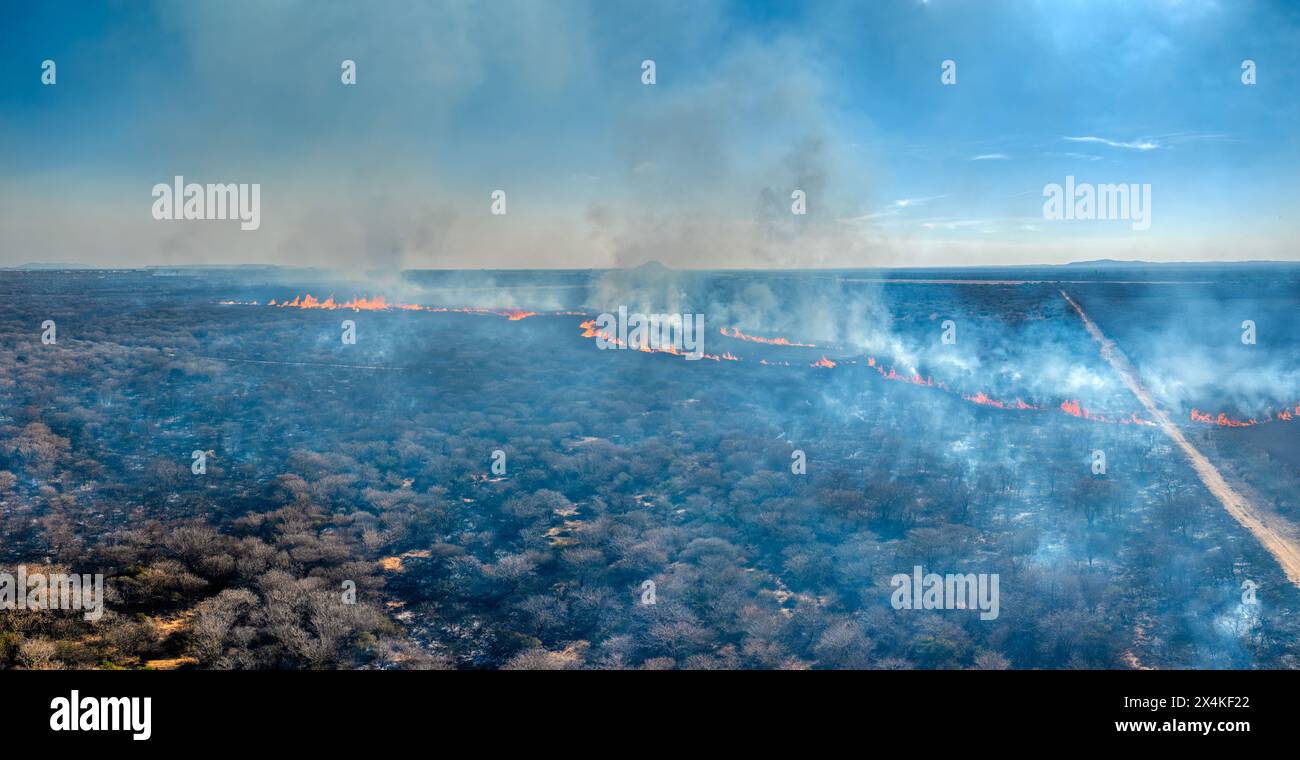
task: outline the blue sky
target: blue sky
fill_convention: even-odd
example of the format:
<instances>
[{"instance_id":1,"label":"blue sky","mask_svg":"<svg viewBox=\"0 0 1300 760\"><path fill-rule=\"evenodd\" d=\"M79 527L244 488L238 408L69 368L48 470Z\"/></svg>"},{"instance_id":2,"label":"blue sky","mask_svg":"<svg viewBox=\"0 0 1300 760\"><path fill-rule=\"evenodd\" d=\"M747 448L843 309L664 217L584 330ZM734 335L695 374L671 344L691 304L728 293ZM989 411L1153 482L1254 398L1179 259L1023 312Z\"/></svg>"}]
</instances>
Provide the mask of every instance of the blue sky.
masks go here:
<instances>
[{"instance_id":1,"label":"blue sky","mask_svg":"<svg viewBox=\"0 0 1300 760\"><path fill-rule=\"evenodd\" d=\"M654 259L684 267L908 266L1049 263L1105 257L1162 260L1297 259L1294 178L1300 175L1300 4L1277 2L706 2L544 2L220 3L36 3L8 8L0 40L0 264L58 260L117 265L271 262L365 268L618 266ZM152 220L150 188L179 174L195 182L254 182L262 184L262 227L248 233L226 222L169 222ZM1069 175L1088 183L1150 183L1152 227L1141 232L1122 222L1044 220L1042 188ZM340 61L357 61L358 85L340 84ZM507 191L508 215L490 215L490 193ZM41 61L56 60L58 84L41 85ZM1241 60L1257 62L1257 85L1241 84ZM790 214L790 192L807 193L807 215ZM656 61L657 84L641 84L641 60ZM944 59L957 62L957 84L939 81Z\"/></svg>"}]
</instances>

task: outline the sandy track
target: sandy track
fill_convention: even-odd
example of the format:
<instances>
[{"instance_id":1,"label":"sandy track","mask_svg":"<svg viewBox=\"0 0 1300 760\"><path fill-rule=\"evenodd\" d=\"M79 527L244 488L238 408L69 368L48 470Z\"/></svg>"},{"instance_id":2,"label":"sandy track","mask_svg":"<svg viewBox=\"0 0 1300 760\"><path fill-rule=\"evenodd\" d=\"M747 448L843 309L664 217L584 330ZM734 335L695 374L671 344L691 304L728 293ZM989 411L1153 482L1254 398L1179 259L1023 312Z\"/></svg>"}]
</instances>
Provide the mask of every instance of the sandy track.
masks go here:
<instances>
[{"instance_id":1,"label":"sandy track","mask_svg":"<svg viewBox=\"0 0 1300 760\"><path fill-rule=\"evenodd\" d=\"M1150 394L1141 383L1136 371L1114 342L1108 339L1086 314L1078 303L1062 289L1061 295L1079 315L1092 338L1100 345L1101 355L1120 376L1123 382L1146 408L1162 431L1180 447L1207 488L1222 504L1228 513L1250 532L1278 562L1289 580L1295 585L1300 586L1300 544L1296 539L1296 527L1278 516L1262 511L1229 485L1214 465L1186 439L1183 433L1156 404Z\"/></svg>"}]
</instances>

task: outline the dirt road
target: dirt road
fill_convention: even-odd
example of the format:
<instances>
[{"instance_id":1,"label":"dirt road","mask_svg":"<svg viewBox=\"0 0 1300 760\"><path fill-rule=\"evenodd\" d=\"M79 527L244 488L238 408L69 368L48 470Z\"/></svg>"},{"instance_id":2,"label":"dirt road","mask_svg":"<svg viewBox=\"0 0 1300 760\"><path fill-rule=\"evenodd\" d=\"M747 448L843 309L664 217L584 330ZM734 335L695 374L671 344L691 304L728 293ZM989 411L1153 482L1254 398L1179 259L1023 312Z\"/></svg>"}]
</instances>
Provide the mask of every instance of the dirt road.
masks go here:
<instances>
[{"instance_id":1,"label":"dirt road","mask_svg":"<svg viewBox=\"0 0 1300 760\"><path fill-rule=\"evenodd\" d=\"M1124 383L1146 408L1161 430L1173 440L1186 455L1203 483L1222 504L1229 514L1254 535L1279 563L1288 578L1294 584L1300 587L1300 543L1297 539L1297 529L1287 521L1275 515L1261 511L1229 485L1213 464L1187 440L1183 433L1156 404L1141 382L1135 369L1119 349L1089 318L1078 303L1062 289L1061 294L1079 315L1092 338L1100 345L1101 355L1120 376Z\"/></svg>"}]
</instances>

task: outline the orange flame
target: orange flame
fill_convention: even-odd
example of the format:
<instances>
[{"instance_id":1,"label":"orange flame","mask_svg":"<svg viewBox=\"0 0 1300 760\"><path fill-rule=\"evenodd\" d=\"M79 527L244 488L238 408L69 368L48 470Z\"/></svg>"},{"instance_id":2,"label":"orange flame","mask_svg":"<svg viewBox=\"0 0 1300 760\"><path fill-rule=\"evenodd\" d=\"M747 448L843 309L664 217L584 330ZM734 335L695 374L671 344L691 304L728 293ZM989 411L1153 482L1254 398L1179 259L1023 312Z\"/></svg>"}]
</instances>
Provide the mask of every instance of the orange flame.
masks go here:
<instances>
[{"instance_id":1,"label":"orange flame","mask_svg":"<svg viewBox=\"0 0 1300 760\"><path fill-rule=\"evenodd\" d=\"M1080 405L1078 401L1070 400L1065 400L1060 405L1060 409L1066 413L1079 418L1090 419L1091 415L1088 409Z\"/></svg>"},{"instance_id":2,"label":"orange flame","mask_svg":"<svg viewBox=\"0 0 1300 760\"><path fill-rule=\"evenodd\" d=\"M1191 420L1230 428L1247 427L1259 424L1255 417L1245 421L1229 418L1226 413L1220 412L1216 417L1212 417L1207 413L1201 412L1194 407L1191 411Z\"/></svg>"},{"instance_id":3,"label":"orange flame","mask_svg":"<svg viewBox=\"0 0 1300 760\"><path fill-rule=\"evenodd\" d=\"M813 344L792 342L788 339L783 337L767 338L757 336L747 335L743 333L737 328L732 328L730 332L726 326L720 328L720 333L724 336L740 340L770 345L793 347L817 347Z\"/></svg>"},{"instance_id":4,"label":"orange flame","mask_svg":"<svg viewBox=\"0 0 1300 760\"><path fill-rule=\"evenodd\" d=\"M1100 423L1148 426L1155 426L1154 422L1141 417L1136 413L1112 419L1092 411L1076 400L1065 400L1059 403L1060 411L1074 417ZM866 356L866 366L874 369L883 379L953 392L946 384L929 376L923 376L914 370L909 374L900 374L892 365L887 370L874 356ZM992 397L983 391L972 394L960 394L962 398L972 403L999 409L1027 411L1044 409L1018 397L1011 401L1004 401ZM1191 415L1193 421L1228 427L1243 427L1262 423L1254 418L1245 421L1232 419L1222 412L1216 418L1193 408ZM764 338L746 335L735 328L730 329L723 327L720 331L724 336L758 343L796 347L812 347L812 344L797 343L785 338ZM594 319L580 323L583 330L582 337L593 338L599 335L617 345L622 345L610 336L597 332ZM831 369L844 364L856 364L851 360L834 361L824 355L808 366ZM1288 421L1300 418L1300 403L1293 408L1275 413L1274 419ZM740 361L728 351L721 356L705 354L703 358L714 360ZM790 366L790 362L760 358L759 364L765 366ZM681 355L680 351L670 347L657 352ZM654 352L646 347L641 351Z\"/></svg>"},{"instance_id":5,"label":"orange flame","mask_svg":"<svg viewBox=\"0 0 1300 760\"><path fill-rule=\"evenodd\" d=\"M290 301L269 300L267 305L282 308L366 311L384 311L391 310L414 311L424 311L438 313L461 313L503 316L512 321L518 321L538 314L539 313L516 308L500 309L490 309L478 307L455 308L426 306L406 303L388 303L383 295L372 298L365 296L353 296L351 300L341 303L335 301L333 294L322 301L308 293L302 296L296 296Z\"/></svg>"},{"instance_id":6,"label":"orange flame","mask_svg":"<svg viewBox=\"0 0 1300 760\"><path fill-rule=\"evenodd\" d=\"M505 317L511 321L519 321L540 313L517 308L493 309L478 307L434 307L415 304L388 303L384 297L353 296L349 301L337 302L332 295L321 301L308 293L288 301L269 300L266 305L279 308L368 311L398 310L495 315ZM1231 428L1248 427L1272 421L1292 421L1300 418L1300 402L1292 408L1285 408L1263 418L1235 419L1222 412L1216 415L1193 408L1189 414L1192 422ZM1075 417L1098 422L1154 426L1154 422L1141 418L1135 413L1113 420L1092 412L1075 400L1064 400L1059 405L1060 411ZM887 372L875 357L866 357L868 366L875 369L882 379L951 391L943 382L913 371L911 375L899 374L892 365ZM722 327L719 332L728 338L768 345L791 347L814 348L816 344L796 342L784 337L768 338L744 334L737 328ZM1012 402L1000 401L980 391L972 395L961 394L962 398L973 403L1000 409L1033 410L1042 409L1017 398ZM597 330L595 319L580 322L583 338L602 338L615 346L625 346L623 342L606 332ZM656 348L641 346L639 351L684 356L688 355L673 345ZM739 362L741 358L728 351L721 354L703 354L701 358L717 361ZM811 363L811 367L834 368L846 361L835 362L823 355L818 361ZM764 358L758 363L765 366L791 366L789 361L770 361ZM230 301L219 301L223 305L259 305L256 301ZM556 315L589 316L583 312L568 311L564 312L548 312ZM856 364L850 359L847 364Z\"/></svg>"},{"instance_id":7,"label":"orange flame","mask_svg":"<svg viewBox=\"0 0 1300 760\"><path fill-rule=\"evenodd\" d=\"M978 404L992 406L998 408L1006 408L1005 403L988 397L982 390L973 396L963 394L963 398Z\"/></svg>"},{"instance_id":8,"label":"orange flame","mask_svg":"<svg viewBox=\"0 0 1300 760\"><path fill-rule=\"evenodd\" d=\"M586 320L579 324L583 331L580 337L587 338L600 338L613 345L621 347L626 345L623 341L612 335L607 331L597 329L595 320ZM636 349L640 352L647 353L664 353L676 356L685 357L691 356L690 352L685 352L673 345L667 345L656 348L643 344ZM723 361L740 362L740 358L729 352L725 352L721 355L702 353L699 358L719 362Z\"/></svg>"}]
</instances>

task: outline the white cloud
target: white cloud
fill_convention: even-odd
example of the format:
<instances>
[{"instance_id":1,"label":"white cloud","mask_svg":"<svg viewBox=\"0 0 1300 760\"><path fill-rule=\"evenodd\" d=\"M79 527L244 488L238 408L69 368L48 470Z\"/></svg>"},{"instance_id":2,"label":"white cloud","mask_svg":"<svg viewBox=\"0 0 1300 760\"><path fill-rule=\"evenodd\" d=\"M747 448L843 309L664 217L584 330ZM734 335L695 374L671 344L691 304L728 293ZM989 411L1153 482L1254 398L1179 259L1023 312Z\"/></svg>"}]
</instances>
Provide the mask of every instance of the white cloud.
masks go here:
<instances>
[{"instance_id":1,"label":"white cloud","mask_svg":"<svg viewBox=\"0 0 1300 760\"><path fill-rule=\"evenodd\" d=\"M1100 144L1110 147L1142 151L1154 150L1162 147L1159 142L1149 139L1141 139L1130 141L1117 141L1095 136L1066 136L1061 139L1072 142Z\"/></svg>"},{"instance_id":2,"label":"white cloud","mask_svg":"<svg viewBox=\"0 0 1300 760\"><path fill-rule=\"evenodd\" d=\"M900 209L918 206L926 204L932 201L942 199L949 196L945 194L943 195L931 196L927 197L895 200L892 205L895 209Z\"/></svg>"}]
</instances>

